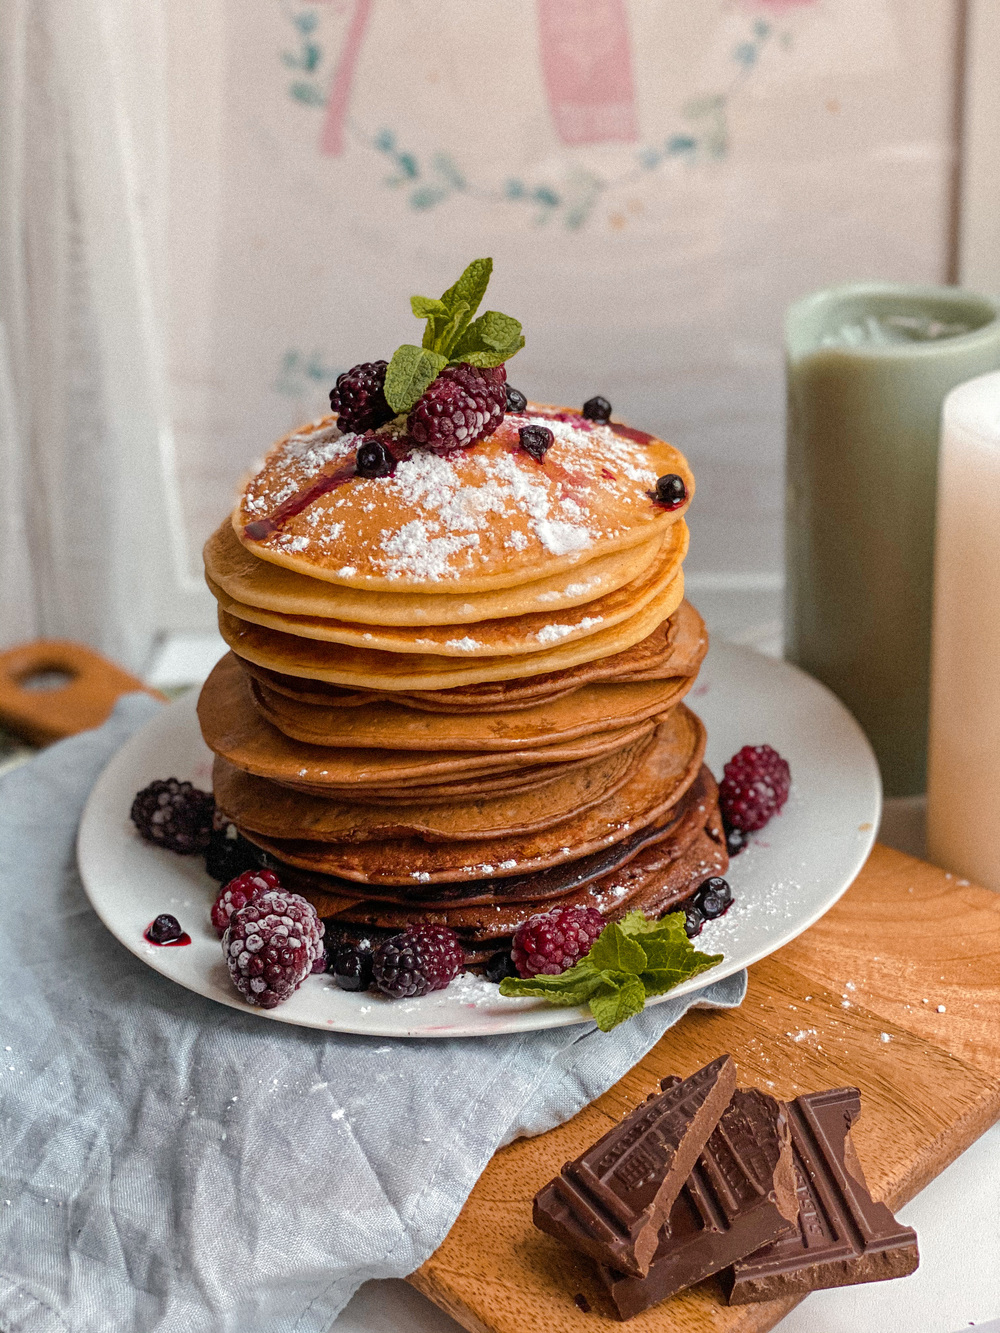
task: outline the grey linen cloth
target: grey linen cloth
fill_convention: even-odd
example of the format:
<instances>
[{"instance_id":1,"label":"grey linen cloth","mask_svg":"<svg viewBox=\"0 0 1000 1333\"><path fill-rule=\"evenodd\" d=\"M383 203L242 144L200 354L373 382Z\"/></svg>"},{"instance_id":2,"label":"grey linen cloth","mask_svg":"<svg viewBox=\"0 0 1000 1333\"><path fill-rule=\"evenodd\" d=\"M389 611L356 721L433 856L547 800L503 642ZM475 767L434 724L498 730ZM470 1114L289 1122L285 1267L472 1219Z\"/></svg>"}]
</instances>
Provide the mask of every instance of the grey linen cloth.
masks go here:
<instances>
[{"instance_id":1,"label":"grey linen cloth","mask_svg":"<svg viewBox=\"0 0 1000 1333\"><path fill-rule=\"evenodd\" d=\"M107 725L53 746L0 780L0 1327L7 1333L231 1333L323 1333L359 1285L370 1278L402 1276L417 1268L439 1245L495 1149L520 1134L535 1134L566 1120L627 1071L690 1006L692 997L654 1007L606 1036L589 1024L492 1038L428 1041L369 1039L269 1023L193 995L150 970L109 935L89 906L75 866L74 838L87 793L109 757L159 706L137 694L122 700ZM716 1007L737 1006L745 993L744 973L705 988L698 998Z\"/></svg>"}]
</instances>

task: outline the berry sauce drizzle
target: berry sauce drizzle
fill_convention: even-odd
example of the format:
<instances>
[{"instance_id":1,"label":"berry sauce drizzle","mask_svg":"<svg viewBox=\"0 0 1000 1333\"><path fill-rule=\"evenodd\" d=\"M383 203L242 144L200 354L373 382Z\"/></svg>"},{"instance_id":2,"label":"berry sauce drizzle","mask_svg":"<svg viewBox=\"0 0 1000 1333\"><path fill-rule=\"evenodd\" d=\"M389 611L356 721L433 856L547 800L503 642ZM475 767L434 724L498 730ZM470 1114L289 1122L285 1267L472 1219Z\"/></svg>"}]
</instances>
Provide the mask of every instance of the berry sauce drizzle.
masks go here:
<instances>
[{"instance_id":1,"label":"berry sauce drizzle","mask_svg":"<svg viewBox=\"0 0 1000 1333\"><path fill-rule=\"evenodd\" d=\"M647 445L653 442L657 438L650 434L611 420L607 424L614 434L630 440L638 444Z\"/></svg>"},{"instance_id":2,"label":"berry sauce drizzle","mask_svg":"<svg viewBox=\"0 0 1000 1333\"><path fill-rule=\"evenodd\" d=\"M153 924L152 921L143 933L143 937L146 942L157 947L176 947L189 945L193 942L188 932L183 932L179 937L165 941L158 941L153 938L150 933Z\"/></svg>"},{"instance_id":3,"label":"berry sauce drizzle","mask_svg":"<svg viewBox=\"0 0 1000 1333\"><path fill-rule=\"evenodd\" d=\"M299 514L321 496L345 483L355 476L356 468L354 455L348 462L328 474L322 476L308 488L288 498L265 518L251 522L244 527L244 536L253 541L261 541L279 529L286 520Z\"/></svg>"}]
</instances>

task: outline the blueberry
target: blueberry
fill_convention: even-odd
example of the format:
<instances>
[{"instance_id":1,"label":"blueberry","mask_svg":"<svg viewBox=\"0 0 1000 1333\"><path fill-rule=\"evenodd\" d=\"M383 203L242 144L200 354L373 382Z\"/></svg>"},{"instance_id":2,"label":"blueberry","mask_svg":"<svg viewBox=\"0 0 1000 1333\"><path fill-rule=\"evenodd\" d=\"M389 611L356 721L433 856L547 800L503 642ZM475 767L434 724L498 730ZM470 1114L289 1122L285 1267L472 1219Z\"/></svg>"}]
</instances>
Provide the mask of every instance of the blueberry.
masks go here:
<instances>
[{"instance_id":1,"label":"blueberry","mask_svg":"<svg viewBox=\"0 0 1000 1333\"><path fill-rule=\"evenodd\" d=\"M584 418L600 423L605 423L609 421L612 409L611 405L608 400L600 396L596 396L589 399L583 404L582 413Z\"/></svg>"},{"instance_id":2,"label":"blueberry","mask_svg":"<svg viewBox=\"0 0 1000 1333\"><path fill-rule=\"evenodd\" d=\"M330 953L328 968L332 974L336 985L344 990L358 992L367 990L371 986L372 977L373 949L369 941L361 941L357 943L346 942Z\"/></svg>"},{"instance_id":3,"label":"blueberry","mask_svg":"<svg viewBox=\"0 0 1000 1333\"><path fill-rule=\"evenodd\" d=\"M684 503L687 498L686 486L682 478L676 474L665 474L657 479L654 496L657 503L669 509L677 508Z\"/></svg>"},{"instance_id":4,"label":"blueberry","mask_svg":"<svg viewBox=\"0 0 1000 1333\"><path fill-rule=\"evenodd\" d=\"M364 441L358 449L355 463L357 475L366 478L377 478L390 475L395 470L395 460L385 444L380 439L370 439Z\"/></svg>"},{"instance_id":5,"label":"blueberry","mask_svg":"<svg viewBox=\"0 0 1000 1333\"><path fill-rule=\"evenodd\" d=\"M699 888L695 896L695 902L699 911L705 919L712 920L722 916L732 903L732 891L727 881L720 877L712 877L704 882Z\"/></svg>"},{"instance_id":6,"label":"blueberry","mask_svg":"<svg viewBox=\"0 0 1000 1333\"><path fill-rule=\"evenodd\" d=\"M537 461L541 461L553 442L554 436L552 430L547 427L533 424L520 428L519 434L520 445Z\"/></svg>"},{"instance_id":7,"label":"blueberry","mask_svg":"<svg viewBox=\"0 0 1000 1333\"><path fill-rule=\"evenodd\" d=\"M489 981L498 983L507 977L515 977L519 975L509 951L502 951L495 954L490 958L485 967L485 976Z\"/></svg>"},{"instance_id":8,"label":"blueberry","mask_svg":"<svg viewBox=\"0 0 1000 1333\"><path fill-rule=\"evenodd\" d=\"M257 848L236 831L235 825L228 824L224 829L213 830L205 856L207 873L219 883L226 884L248 870L255 870L261 867L262 855Z\"/></svg>"},{"instance_id":9,"label":"blueberry","mask_svg":"<svg viewBox=\"0 0 1000 1333\"><path fill-rule=\"evenodd\" d=\"M164 944L180 938L184 932L178 920L172 914L160 914L154 920L149 928L148 933L150 940L157 944Z\"/></svg>"},{"instance_id":10,"label":"blueberry","mask_svg":"<svg viewBox=\"0 0 1000 1333\"><path fill-rule=\"evenodd\" d=\"M704 924L704 917L698 906L693 903L685 908L685 930L688 937L692 938L698 935L701 931Z\"/></svg>"},{"instance_id":11,"label":"blueberry","mask_svg":"<svg viewBox=\"0 0 1000 1333\"><path fill-rule=\"evenodd\" d=\"M509 384L505 385L506 393L506 409L509 412L522 413L527 409L527 400L524 394Z\"/></svg>"},{"instance_id":12,"label":"blueberry","mask_svg":"<svg viewBox=\"0 0 1000 1333\"><path fill-rule=\"evenodd\" d=\"M725 828L726 845L729 856L733 857L739 854L747 845L748 835L739 829L729 827Z\"/></svg>"}]
</instances>

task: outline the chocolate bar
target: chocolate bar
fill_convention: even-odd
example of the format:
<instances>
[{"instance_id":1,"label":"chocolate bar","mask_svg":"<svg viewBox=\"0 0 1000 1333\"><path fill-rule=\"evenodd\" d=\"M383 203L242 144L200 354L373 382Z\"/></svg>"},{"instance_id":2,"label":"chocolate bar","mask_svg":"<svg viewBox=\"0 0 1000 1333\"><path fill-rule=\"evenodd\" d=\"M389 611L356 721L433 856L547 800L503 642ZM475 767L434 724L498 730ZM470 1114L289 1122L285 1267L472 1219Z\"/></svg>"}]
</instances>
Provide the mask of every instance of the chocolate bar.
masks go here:
<instances>
[{"instance_id":1,"label":"chocolate bar","mask_svg":"<svg viewBox=\"0 0 1000 1333\"><path fill-rule=\"evenodd\" d=\"M694 1164L727 1107L735 1089L736 1067L730 1056L725 1054L685 1080L673 1078L662 1081L660 1093L652 1095L578 1158L563 1165L560 1175L543 1187L534 1200L533 1216L535 1225L573 1247L621 1271L644 1276L659 1243L659 1233Z\"/></svg>"},{"instance_id":2,"label":"chocolate bar","mask_svg":"<svg viewBox=\"0 0 1000 1333\"><path fill-rule=\"evenodd\" d=\"M601 1263L599 1274L622 1320L629 1318L795 1230L798 1202L789 1122L784 1105L756 1090L737 1089L675 1202L660 1234L658 1247L645 1277L627 1274Z\"/></svg>"},{"instance_id":3,"label":"chocolate bar","mask_svg":"<svg viewBox=\"0 0 1000 1333\"><path fill-rule=\"evenodd\" d=\"M720 1276L730 1304L741 1304L803 1294L814 1290L905 1276L919 1266L916 1232L897 1223L887 1206L872 1200L848 1130L860 1115L860 1095L854 1087L801 1095L788 1105L799 1207L798 1229L743 1259Z\"/></svg>"}]
</instances>

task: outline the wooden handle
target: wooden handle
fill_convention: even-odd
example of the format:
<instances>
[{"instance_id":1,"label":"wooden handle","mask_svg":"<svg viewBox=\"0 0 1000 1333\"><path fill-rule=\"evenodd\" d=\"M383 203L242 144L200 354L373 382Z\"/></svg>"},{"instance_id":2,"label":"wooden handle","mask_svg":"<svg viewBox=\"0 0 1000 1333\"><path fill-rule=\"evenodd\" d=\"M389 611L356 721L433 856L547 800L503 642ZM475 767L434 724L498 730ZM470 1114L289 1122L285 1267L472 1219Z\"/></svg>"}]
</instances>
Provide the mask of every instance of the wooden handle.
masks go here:
<instances>
[{"instance_id":1,"label":"wooden handle","mask_svg":"<svg viewBox=\"0 0 1000 1333\"><path fill-rule=\"evenodd\" d=\"M141 690L157 698L165 698L98 653L79 643L65 640L36 640L0 653L0 723L29 742L41 746L100 725L110 714L116 701L122 694ZM64 675L69 679L53 688L32 687L31 682L49 673Z\"/></svg>"}]
</instances>

